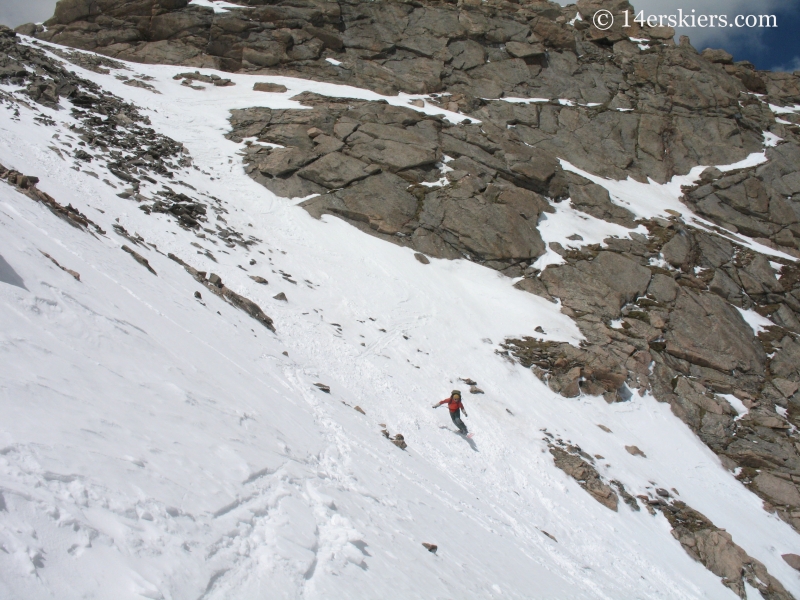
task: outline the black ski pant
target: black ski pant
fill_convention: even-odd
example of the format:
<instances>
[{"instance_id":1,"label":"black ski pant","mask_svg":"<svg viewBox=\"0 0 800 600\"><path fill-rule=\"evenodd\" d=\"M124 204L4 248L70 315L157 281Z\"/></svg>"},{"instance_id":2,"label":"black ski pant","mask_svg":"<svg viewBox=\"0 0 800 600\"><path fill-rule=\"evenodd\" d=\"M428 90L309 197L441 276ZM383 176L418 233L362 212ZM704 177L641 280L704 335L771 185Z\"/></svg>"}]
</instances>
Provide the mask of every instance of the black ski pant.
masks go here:
<instances>
[{"instance_id":1,"label":"black ski pant","mask_svg":"<svg viewBox=\"0 0 800 600\"><path fill-rule=\"evenodd\" d=\"M467 428L463 422L460 417L460 409L456 409L455 411L451 411L450 415L453 422L460 431L461 433L466 435L468 432Z\"/></svg>"}]
</instances>

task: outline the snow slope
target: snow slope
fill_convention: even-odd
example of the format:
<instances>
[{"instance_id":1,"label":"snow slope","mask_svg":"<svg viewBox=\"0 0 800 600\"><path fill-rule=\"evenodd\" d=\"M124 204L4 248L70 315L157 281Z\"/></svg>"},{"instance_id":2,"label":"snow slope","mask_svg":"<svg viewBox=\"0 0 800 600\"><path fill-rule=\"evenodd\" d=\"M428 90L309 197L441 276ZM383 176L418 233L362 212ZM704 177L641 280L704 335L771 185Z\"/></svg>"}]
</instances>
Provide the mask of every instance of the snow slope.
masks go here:
<instances>
[{"instance_id":1,"label":"snow slope","mask_svg":"<svg viewBox=\"0 0 800 600\"><path fill-rule=\"evenodd\" d=\"M552 464L541 429L579 444L587 453L604 455L599 470L637 495L655 487L676 488L682 499L723 528L798 596L800 580L779 555L797 550L798 537L786 524L761 509L761 502L721 467L717 458L662 404L647 396L610 406L600 398L565 399L551 392L530 372L494 353L505 335L531 335L541 325L547 339L580 342L580 332L556 305L513 288L510 280L468 261L416 262L411 250L384 243L331 216L317 222L291 200L279 199L244 175L238 152L242 146L223 139L230 108L297 106L288 98L301 91L375 99L373 92L285 78L223 74L238 85L195 91L172 79L177 67L130 65L133 72L151 76L160 95L70 65L70 69L148 110L156 130L185 144L198 167L177 175L199 191L223 199L228 224L266 241L250 249L214 247L161 214L146 215L101 180L118 181L95 163L78 172L49 148L55 128L33 121L34 111L0 109L0 164L40 177L39 188L80 209L109 232L103 237L77 230L0 181L0 566L0 598L208 598L736 598L717 578L683 552L662 515L604 508ZM226 285L255 301L275 320L277 335L214 296L165 255L170 251L197 268L219 273ZM430 407L455 387L467 388L458 378L474 378L486 394L465 397L473 443L455 434L445 411ZM120 249L124 241L110 228L115 220L159 249L139 247L158 275L151 274ZM251 92L253 81L275 81L290 88L286 94ZM409 448L403 452L383 437L381 424L404 435ZM67 140L68 112L44 110ZM41 251L80 274L80 282L54 265ZM210 262L191 242L213 249L219 263ZM624 445L641 447L648 458L630 456ZM428 553L421 542L439 544L438 554ZM264 287L250 280L251 273L270 280ZM317 381L332 387L329 395L313 386ZM286 281L276 271L290 273L297 284Z\"/></svg>"}]
</instances>

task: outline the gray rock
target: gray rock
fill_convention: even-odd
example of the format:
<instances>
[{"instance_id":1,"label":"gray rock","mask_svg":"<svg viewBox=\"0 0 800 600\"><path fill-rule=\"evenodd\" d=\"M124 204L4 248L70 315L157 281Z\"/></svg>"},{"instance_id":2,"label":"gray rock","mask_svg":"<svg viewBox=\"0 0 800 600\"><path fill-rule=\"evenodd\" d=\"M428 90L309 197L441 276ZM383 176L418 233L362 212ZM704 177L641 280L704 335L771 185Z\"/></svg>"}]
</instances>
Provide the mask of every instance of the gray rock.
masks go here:
<instances>
[{"instance_id":1,"label":"gray rock","mask_svg":"<svg viewBox=\"0 0 800 600\"><path fill-rule=\"evenodd\" d=\"M791 554L783 554L782 557L784 561L796 570L800 571L800 555L789 553Z\"/></svg>"},{"instance_id":2,"label":"gray rock","mask_svg":"<svg viewBox=\"0 0 800 600\"><path fill-rule=\"evenodd\" d=\"M285 85L268 82L258 82L254 84L253 89L254 91L258 91L272 93L285 93L288 89Z\"/></svg>"},{"instance_id":3,"label":"gray rock","mask_svg":"<svg viewBox=\"0 0 800 600\"><path fill-rule=\"evenodd\" d=\"M714 525L703 515L680 501L675 501L668 505L661 507L672 528L672 535L677 539L688 554L722 579L722 583L743 599L748 598L744 582L758 589L763 596L781 600L790 600L792 597L777 579L771 576L763 564L750 556L734 542L730 534Z\"/></svg>"},{"instance_id":4,"label":"gray rock","mask_svg":"<svg viewBox=\"0 0 800 600\"><path fill-rule=\"evenodd\" d=\"M451 63L454 69L468 70L485 63L485 51L483 46L474 41L468 40L464 41L457 41L450 44L448 49L453 58Z\"/></svg>"},{"instance_id":5,"label":"gray rock","mask_svg":"<svg viewBox=\"0 0 800 600\"><path fill-rule=\"evenodd\" d=\"M800 334L800 320L796 314L785 304L781 304L777 311L772 316L772 320L778 325L790 331Z\"/></svg>"},{"instance_id":6,"label":"gray rock","mask_svg":"<svg viewBox=\"0 0 800 600\"><path fill-rule=\"evenodd\" d=\"M330 189L340 188L360 179L364 179L378 170L359 160L339 153L335 152L326 155L300 170L298 176Z\"/></svg>"},{"instance_id":7,"label":"gray rock","mask_svg":"<svg viewBox=\"0 0 800 600\"><path fill-rule=\"evenodd\" d=\"M555 466L562 470L578 482L580 486L584 489L596 500L608 508L616 512L618 508L618 496L611 487L603 482L596 470L592 465L578 455L572 454L561 448L551 445L549 450L554 459Z\"/></svg>"},{"instance_id":8,"label":"gray rock","mask_svg":"<svg viewBox=\"0 0 800 600\"><path fill-rule=\"evenodd\" d=\"M629 446L625 446L626 451L631 455L646 458L646 457L645 453L640 450L637 446L633 445Z\"/></svg>"},{"instance_id":9,"label":"gray rock","mask_svg":"<svg viewBox=\"0 0 800 600\"><path fill-rule=\"evenodd\" d=\"M741 298L741 291L739 286L721 269L717 269L715 272L714 277L709 286L710 291L725 299L732 300Z\"/></svg>"},{"instance_id":10,"label":"gray rock","mask_svg":"<svg viewBox=\"0 0 800 600\"><path fill-rule=\"evenodd\" d=\"M739 371L748 372L763 372L766 359L764 352L756 342L751 328L743 319L737 310L717 296L704 293L698 293L682 288L679 293L666 337L666 349L669 354L697 365L710 367L725 372Z\"/></svg>"},{"instance_id":11,"label":"gray rock","mask_svg":"<svg viewBox=\"0 0 800 600\"><path fill-rule=\"evenodd\" d=\"M600 219L632 227L634 226L634 215L630 211L613 203L606 189L599 185L590 182L583 184L573 183L569 184L569 194L573 205L579 210Z\"/></svg>"},{"instance_id":12,"label":"gray rock","mask_svg":"<svg viewBox=\"0 0 800 600\"><path fill-rule=\"evenodd\" d=\"M708 48L702 51L702 56L711 63L732 64L733 62L733 56L729 53L722 49L714 49Z\"/></svg>"},{"instance_id":13,"label":"gray rock","mask_svg":"<svg viewBox=\"0 0 800 600\"><path fill-rule=\"evenodd\" d=\"M126 245L122 245L121 249L129 254L140 264L153 274L158 275L155 271L150 265L148 260L138 253L134 251Z\"/></svg>"},{"instance_id":14,"label":"gray rock","mask_svg":"<svg viewBox=\"0 0 800 600\"><path fill-rule=\"evenodd\" d=\"M668 242L663 246L662 251L665 260L674 267L680 267L685 264L690 257L692 246L692 242L690 237L685 231L681 230Z\"/></svg>"},{"instance_id":15,"label":"gray rock","mask_svg":"<svg viewBox=\"0 0 800 600\"><path fill-rule=\"evenodd\" d=\"M654 275L648 287L647 292L650 295L657 301L663 303L672 303L676 298L680 288L673 278L659 273Z\"/></svg>"},{"instance_id":16,"label":"gray rock","mask_svg":"<svg viewBox=\"0 0 800 600\"><path fill-rule=\"evenodd\" d=\"M392 235L403 229L416 213L418 202L416 198L406 191L407 182L390 173L382 173L363 180L335 193L332 198L324 198L334 213L352 220L368 223L371 228L379 232Z\"/></svg>"},{"instance_id":17,"label":"gray rock","mask_svg":"<svg viewBox=\"0 0 800 600\"><path fill-rule=\"evenodd\" d=\"M315 156L296 148L275 148L258 161L257 166L260 173L270 178L282 178L298 170L305 165L314 160Z\"/></svg>"},{"instance_id":18,"label":"gray rock","mask_svg":"<svg viewBox=\"0 0 800 600\"><path fill-rule=\"evenodd\" d=\"M419 262L423 264L430 264L430 261L424 254L417 252L414 255L415 259Z\"/></svg>"},{"instance_id":19,"label":"gray rock","mask_svg":"<svg viewBox=\"0 0 800 600\"><path fill-rule=\"evenodd\" d=\"M757 474L753 481L754 485L775 504L780 505L787 505L795 507L800 507L800 492L794 484L789 481L784 480L765 472Z\"/></svg>"}]
</instances>

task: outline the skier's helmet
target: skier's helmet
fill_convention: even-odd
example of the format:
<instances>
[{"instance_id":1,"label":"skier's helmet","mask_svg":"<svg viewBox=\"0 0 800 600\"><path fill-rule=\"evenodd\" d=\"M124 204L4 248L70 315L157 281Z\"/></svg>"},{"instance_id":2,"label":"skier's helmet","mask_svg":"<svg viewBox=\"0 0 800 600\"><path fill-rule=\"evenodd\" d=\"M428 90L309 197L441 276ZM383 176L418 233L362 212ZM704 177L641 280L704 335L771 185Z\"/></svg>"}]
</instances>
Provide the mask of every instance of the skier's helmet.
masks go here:
<instances>
[{"instance_id":1,"label":"skier's helmet","mask_svg":"<svg viewBox=\"0 0 800 600\"><path fill-rule=\"evenodd\" d=\"M461 395L461 392L458 390L453 390L451 393L451 397L453 397L458 396L460 399Z\"/></svg>"}]
</instances>

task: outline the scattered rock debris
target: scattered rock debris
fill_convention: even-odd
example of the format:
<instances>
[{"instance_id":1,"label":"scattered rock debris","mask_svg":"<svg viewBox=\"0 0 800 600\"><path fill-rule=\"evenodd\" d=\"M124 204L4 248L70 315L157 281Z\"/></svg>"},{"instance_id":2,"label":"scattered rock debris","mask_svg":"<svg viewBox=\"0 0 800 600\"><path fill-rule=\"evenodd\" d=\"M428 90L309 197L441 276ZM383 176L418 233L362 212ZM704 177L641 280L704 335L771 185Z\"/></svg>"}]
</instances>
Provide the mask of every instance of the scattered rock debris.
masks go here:
<instances>
[{"instance_id":1,"label":"scattered rock debris","mask_svg":"<svg viewBox=\"0 0 800 600\"><path fill-rule=\"evenodd\" d=\"M130 254L137 262L149 270L152 274L157 275L155 271L151 266L146 258L141 255L127 246L128 245L124 245L120 248L124 251Z\"/></svg>"},{"instance_id":2,"label":"scattered rock debris","mask_svg":"<svg viewBox=\"0 0 800 600\"><path fill-rule=\"evenodd\" d=\"M65 272L69 274L73 277L80 282L80 274L73 270L67 268L61 265L57 260L47 253L40 250L41 253L60 269Z\"/></svg>"},{"instance_id":3,"label":"scattered rock debris","mask_svg":"<svg viewBox=\"0 0 800 600\"><path fill-rule=\"evenodd\" d=\"M173 254L169 252L168 257L182 266L197 281L202 284L213 293L237 308L241 309L274 333L276 331L272 319L264 313L256 303L226 287L219 276L212 273L206 280L206 272L195 269Z\"/></svg>"},{"instance_id":4,"label":"scattered rock debris","mask_svg":"<svg viewBox=\"0 0 800 600\"><path fill-rule=\"evenodd\" d=\"M577 481L580 486L585 490L596 500L608 508L616 512L618 508L618 496L610 486L604 482L593 464L593 458L581 450L579 446L565 443L559 439L554 441L546 437L544 440L547 444L552 455L556 466Z\"/></svg>"}]
</instances>

